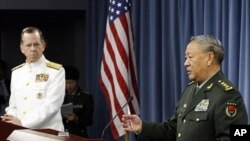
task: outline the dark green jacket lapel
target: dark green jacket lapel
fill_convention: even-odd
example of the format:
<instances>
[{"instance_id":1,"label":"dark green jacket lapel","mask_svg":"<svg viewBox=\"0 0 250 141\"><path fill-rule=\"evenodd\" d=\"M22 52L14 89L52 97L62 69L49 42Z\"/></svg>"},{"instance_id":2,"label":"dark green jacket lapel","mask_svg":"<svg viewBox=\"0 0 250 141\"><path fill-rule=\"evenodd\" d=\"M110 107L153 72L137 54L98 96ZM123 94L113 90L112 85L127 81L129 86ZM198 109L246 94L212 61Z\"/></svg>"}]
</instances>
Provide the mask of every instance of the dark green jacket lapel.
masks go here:
<instances>
[{"instance_id":1,"label":"dark green jacket lapel","mask_svg":"<svg viewBox=\"0 0 250 141\"><path fill-rule=\"evenodd\" d=\"M211 90L213 85L214 85L214 83L223 77L223 73L224 72L220 71L217 73L207 82L202 87L195 95L192 101L187 108L183 115L183 117L195 108L202 100L207 98L206 93L206 92ZM195 85L191 86L194 87L194 86Z\"/></svg>"}]
</instances>

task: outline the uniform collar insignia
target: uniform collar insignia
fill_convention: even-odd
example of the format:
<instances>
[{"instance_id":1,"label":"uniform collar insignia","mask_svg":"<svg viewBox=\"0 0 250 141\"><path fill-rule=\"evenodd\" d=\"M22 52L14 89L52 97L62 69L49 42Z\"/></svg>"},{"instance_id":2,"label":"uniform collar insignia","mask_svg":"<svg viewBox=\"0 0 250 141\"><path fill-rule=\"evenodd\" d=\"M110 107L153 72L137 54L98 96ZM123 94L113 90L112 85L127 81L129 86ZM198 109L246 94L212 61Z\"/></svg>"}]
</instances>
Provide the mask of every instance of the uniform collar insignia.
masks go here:
<instances>
[{"instance_id":1,"label":"uniform collar insignia","mask_svg":"<svg viewBox=\"0 0 250 141\"><path fill-rule=\"evenodd\" d=\"M211 84L207 86L207 90L211 90L213 86L213 83L211 83Z\"/></svg>"}]
</instances>

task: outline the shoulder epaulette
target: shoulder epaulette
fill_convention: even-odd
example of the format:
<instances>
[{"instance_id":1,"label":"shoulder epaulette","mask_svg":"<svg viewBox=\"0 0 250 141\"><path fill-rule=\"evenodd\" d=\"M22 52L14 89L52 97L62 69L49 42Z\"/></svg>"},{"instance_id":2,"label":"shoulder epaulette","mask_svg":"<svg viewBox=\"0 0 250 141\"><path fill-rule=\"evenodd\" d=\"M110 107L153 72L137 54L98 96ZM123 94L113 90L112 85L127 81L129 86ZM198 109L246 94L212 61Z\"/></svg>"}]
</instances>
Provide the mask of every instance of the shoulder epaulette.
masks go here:
<instances>
[{"instance_id":1,"label":"shoulder epaulette","mask_svg":"<svg viewBox=\"0 0 250 141\"><path fill-rule=\"evenodd\" d=\"M62 66L63 65L56 63L52 62L48 61L50 62L46 62L47 67L48 67L59 70Z\"/></svg>"},{"instance_id":2,"label":"shoulder epaulette","mask_svg":"<svg viewBox=\"0 0 250 141\"><path fill-rule=\"evenodd\" d=\"M16 69L20 68L26 64L24 63L22 64L21 64L13 68L12 67L12 71L16 70Z\"/></svg>"},{"instance_id":3,"label":"shoulder epaulette","mask_svg":"<svg viewBox=\"0 0 250 141\"><path fill-rule=\"evenodd\" d=\"M218 83L217 83L223 90L228 91L233 90L234 89L233 85L229 83L222 80L218 80Z\"/></svg>"}]
</instances>

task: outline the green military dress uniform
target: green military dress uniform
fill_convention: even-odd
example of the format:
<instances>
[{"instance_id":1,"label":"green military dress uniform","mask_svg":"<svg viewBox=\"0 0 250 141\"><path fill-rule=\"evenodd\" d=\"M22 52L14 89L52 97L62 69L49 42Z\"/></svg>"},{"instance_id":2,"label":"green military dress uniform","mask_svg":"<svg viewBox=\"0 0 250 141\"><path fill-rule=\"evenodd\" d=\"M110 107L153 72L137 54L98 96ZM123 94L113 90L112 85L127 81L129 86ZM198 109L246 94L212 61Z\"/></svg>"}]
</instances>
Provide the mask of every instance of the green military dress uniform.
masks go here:
<instances>
[{"instance_id":1,"label":"green military dress uniform","mask_svg":"<svg viewBox=\"0 0 250 141\"><path fill-rule=\"evenodd\" d=\"M73 95L71 94L67 94L65 95L64 104L69 103L73 103L73 112L77 115L79 120L77 123L73 121L70 121L65 118L64 117L63 122L65 127L65 131L70 132L68 133L74 134L79 136L88 137L87 132L87 126L91 125L93 122L93 110L94 104L92 95L87 92L81 91L81 89L79 87L78 89Z\"/></svg>"},{"instance_id":2,"label":"green military dress uniform","mask_svg":"<svg viewBox=\"0 0 250 141\"><path fill-rule=\"evenodd\" d=\"M219 72L210 79L194 94L194 90L197 85L196 83L192 83L187 86L182 95L181 99L178 104L172 117L167 121L163 123L154 123L143 121L142 127L142 131L137 137L138 140L149 141L216 141L230 141L230 125L235 124L247 124L248 120L246 109L242 97L239 92L229 81L220 70Z\"/></svg>"}]
</instances>

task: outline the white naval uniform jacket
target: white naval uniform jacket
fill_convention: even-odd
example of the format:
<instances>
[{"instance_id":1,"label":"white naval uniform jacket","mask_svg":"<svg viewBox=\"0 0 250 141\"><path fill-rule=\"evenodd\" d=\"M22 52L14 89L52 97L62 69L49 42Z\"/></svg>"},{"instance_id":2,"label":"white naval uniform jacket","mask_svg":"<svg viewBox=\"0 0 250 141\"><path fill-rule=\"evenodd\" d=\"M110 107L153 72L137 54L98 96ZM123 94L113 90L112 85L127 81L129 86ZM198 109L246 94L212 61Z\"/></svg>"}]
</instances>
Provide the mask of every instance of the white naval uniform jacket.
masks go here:
<instances>
[{"instance_id":1,"label":"white naval uniform jacket","mask_svg":"<svg viewBox=\"0 0 250 141\"><path fill-rule=\"evenodd\" d=\"M64 131L61 113L61 106L63 102L65 94L65 72L62 66L58 64L48 61L43 55L37 62L33 63L25 63L16 67L12 70L11 81L11 94L9 103L9 107L6 108L6 113L10 114L15 116L21 120L22 126L33 129L39 129L46 128L53 129L59 131Z\"/></svg>"}]
</instances>

